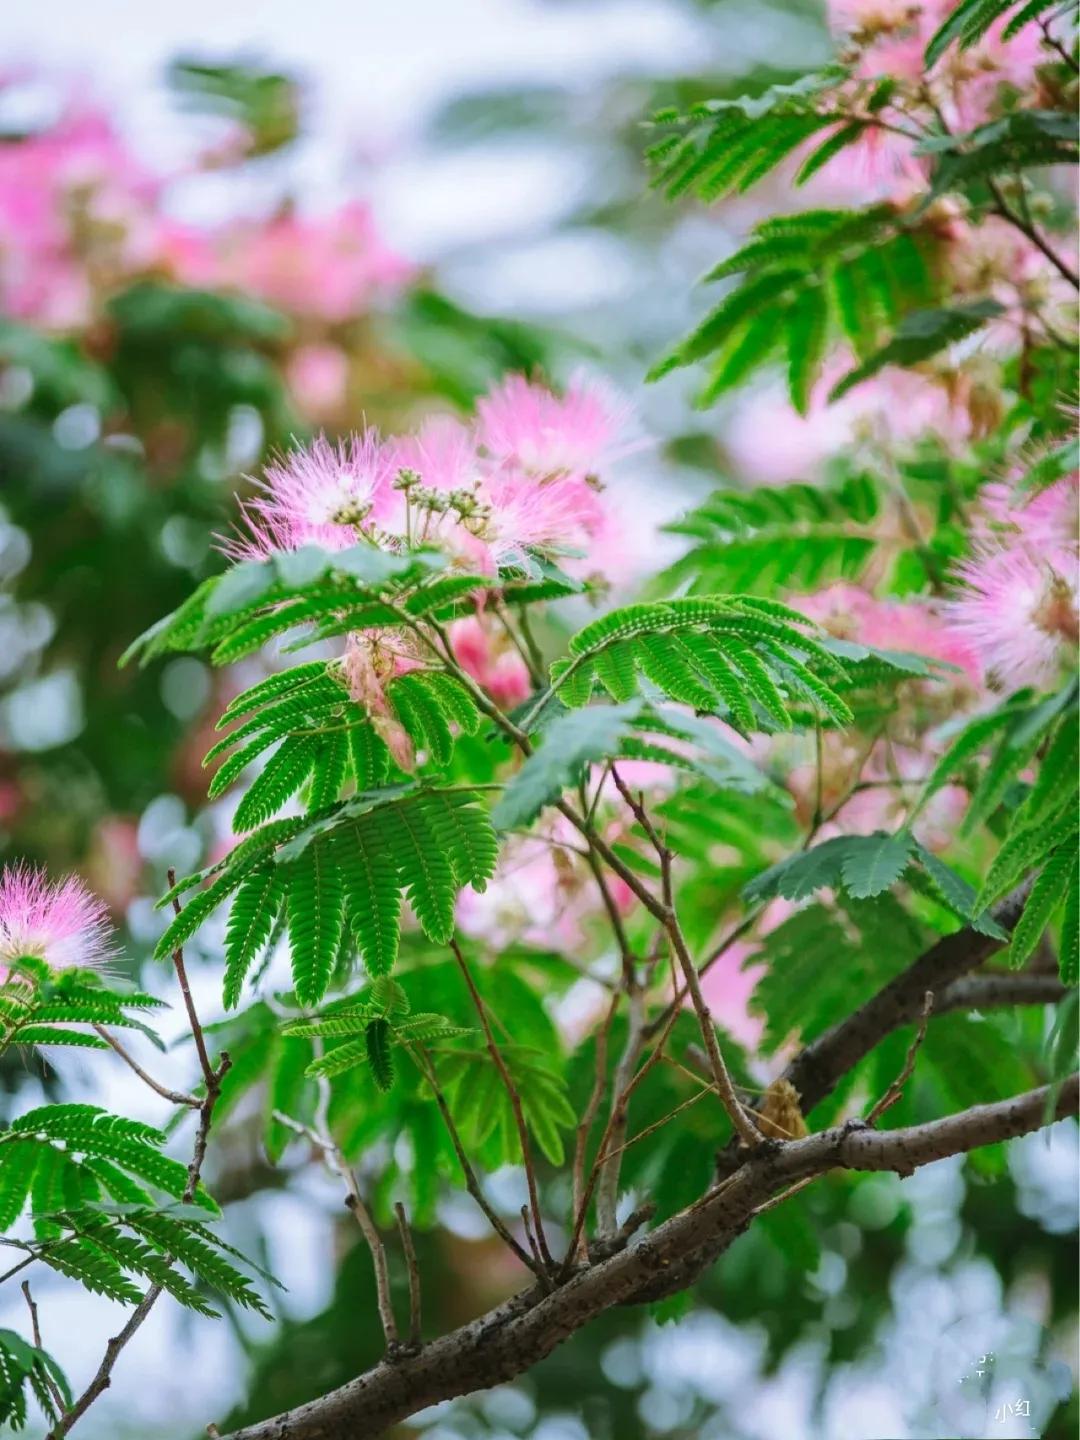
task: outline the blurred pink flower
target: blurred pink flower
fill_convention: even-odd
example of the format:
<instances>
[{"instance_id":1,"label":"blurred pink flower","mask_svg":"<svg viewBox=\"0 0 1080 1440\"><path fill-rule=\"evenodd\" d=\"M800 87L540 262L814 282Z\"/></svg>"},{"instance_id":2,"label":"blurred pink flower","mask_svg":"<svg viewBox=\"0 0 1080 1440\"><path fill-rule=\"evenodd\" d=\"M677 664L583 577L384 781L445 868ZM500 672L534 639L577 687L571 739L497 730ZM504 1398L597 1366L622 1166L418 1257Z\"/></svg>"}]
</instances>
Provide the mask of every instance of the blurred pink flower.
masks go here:
<instances>
[{"instance_id":1,"label":"blurred pink flower","mask_svg":"<svg viewBox=\"0 0 1080 1440\"><path fill-rule=\"evenodd\" d=\"M742 396L724 435L724 446L741 475L767 485L814 477L830 457L863 439L904 448L929 432L954 448L966 441L971 433L971 417L944 385L928 374L891 367L854 388L836 402L829 402L829 391L855 362L837 355L827 365L811 397L807 415L800 417L787 400L786 388L779 382L762 385Z\"/></svg>"},{"instance_id":2,"label":"blurred pink flower","mask_svg":"<svg viewBox=\"0 0 1080 1440\"><path fill-rule=\"evenodd\" d=\"M455 658L468 674L504 709L511 709L527 698L532 688L527 666L503 634L493 629L493 622L486 622L478 616L471 616L455 622L450 628L449 633Z\"/></svg>"},{"instance_id":3,"label":"blurred pink flower","mask_svg":"<svg viewBox=\"0 0 1080 1440\"><path fill-rule=\"evenodd\" d=\"M355 200L325 217L311 218L288 212L261 224L236 226L222 237L221 268L223 282L291 312L339 324L361 313L378 294L393 293L411 280L414 268L386 246L379 236L369 206Z\"/></svg>"},{"instance_id":4,"label":"blurred pink flower","mask_svg":"<svg viewBox=\"0 0 1080 1440\"><path fill-rule=\"evenodd\" d=\"M736 940L726 945L720 955L702 976L702 989L706 1002L718 1023L746 1048L752 1050L756 1048L764 1028L762 1016L750 1010L749 1002L758 982L765 972L765 965L753 961L761 949L760 941L792 914L798 906L785 899L779 898L769 903L756 923L756 938Z\"/></svg>"},{"instance_id":5,"label":"blurred pink flower","mask_svg":"<svg viewBox=\"0 0 1080 1440\"><path fill-rule=\"evenodd\" d=\"M467 888L458 896L457 919L464 933L484 939L497 950L514 941L576 955L586 943L586 924L601 913L601 903L592 877L573 849L576 833L562 817L555 816L535 835L511 838L504 847L497 872L481 895Z\"/></svg>"},{"instance_id":6,"label":"blurred pink flower","mask_svg":"<svg viewBox=\"0 0 1080 1440\"><path fill-rule=\"evenodd\" d=\"M102 897L114 914L122 914L138 893L143 867L143 858L139 847L137 823L129 817L120 815L107 815L98 822L84 869L96 893Z\"/></svg>"},{"instance_id":7,"label":"blurred pink flower","mask_svg":"<svg viewBox=\"0 0 1080 1440\"><path fill-rule=\"evenodd\" d=\"M627 407L605 388L576 377L562 396L520 375L512 375L477 403L478 440L488 457L499 465L521 470L534 477L571 476L582 480L595 475L627 447L616 445L628 415Z\"/></svg>"},{"instance_id":8,"label":"blurred pink flower","mask_svg":"<svg viewBox=\"0 0 1080 1440\"><path fill-rule=\"evenodd\" d=\"M326 342L303 345L291 353L286 363L286 377L292 394L299 408L307 418L316 422L324 422L339 414L345 402L349 370L349 356L340 346Z\"/></svg>"},{"instance_id":9,"label":"blurred pink flower","mask_svg":"<svg viewBox=\"0 0 1080 1440\"><path fill-rule=\"evenodd\" d=\"M75 876L53 883L49 881L44 871L22 864L6 867L0 874L0 973L6 976L12 963L25 955L41 959L52 969L103 966L113 955L106 905Z\"/></svg>"},{"instance_id":10,"label":"blurred pink flower","mask_svg":"<svg viewBox=\"0 0 1080 1440\"><path fill-rule=\"evenodd\" d=\"M750 940L739 940L730 944L702 977L701 986L706 1002L718 1025L748 1049L756 1048L764 1027L763 1018L749 1012L749 1000L766 968L762 963L750 963L760 950L760 944Z\"/></svg>"},{"instance_id":11,"label":"blurred pink flower","mask_svg":"<svg viewBox=\"0 0 1080 1440\"><path fill-rule=\"evenodd\" d=\"M93 287L89 270L116 271L146 263L152 250L149 214L158 186L123 143L104 112L73 97L55 125L20 141L0 146L0 303L8 314L62 330L84 324L91 316Z\"/></svg>"},{"instance_id":12,"label":"blurred pink flower","mask_svg":"<svg viewBox=\"0 0 1080 1440\"><path fill-rule=\"evenodd\" d=\"M959 668L974 687L982 681L982 665L978 651L943 618L932 600L923 597L879 599L860 587L839 581L816 594L797 597L798 608L834 636L877 648L911 653L938 660Z\"/></svg>"},{"instance_id":13,"label":"blurred pink flower","mask_svg":"<svg viewBox=\"0 0 1080 1440\"><path fill-rule=\"evenodd\" d=\"M1065 477L1037 494L1026 496L1007 483L993 482L984 486L979 495L982 517L976 521L976 533L986 538L1003 532L1020 537L1036 553L1066 550L1077 545L1077 537L1080 532L1080 477L1075 473Z\"/></svg>"},{"instance_id":14,"label":"blurred pink flower","mask_svg":"<svg viewBox=\"0 0 1080 1440\"><path fill-rule=\"evenodd\" d=\"M978 541L970 558L955 569L961 587L946 609L947 621L954 633L980 655L988 671L1009 691L1023 686L1052 687L1065 663L1075 664L1080 627L1077 599L1077 557L1075 549L1034 548L1018 538L1014 543Z\"/></svg>"}]
</instances>

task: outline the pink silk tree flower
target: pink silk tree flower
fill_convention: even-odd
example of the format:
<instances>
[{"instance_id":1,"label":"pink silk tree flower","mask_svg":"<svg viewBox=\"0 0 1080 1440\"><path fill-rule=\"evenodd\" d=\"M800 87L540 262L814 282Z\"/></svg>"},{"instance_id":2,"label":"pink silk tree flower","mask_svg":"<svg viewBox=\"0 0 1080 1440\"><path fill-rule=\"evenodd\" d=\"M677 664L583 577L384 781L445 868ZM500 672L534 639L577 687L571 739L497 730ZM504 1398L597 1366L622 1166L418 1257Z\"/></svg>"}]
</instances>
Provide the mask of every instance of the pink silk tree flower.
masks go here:
<instances>
[{"instance_id":1,"label":"pink silk tree flower","mask_svg":"<svg viewBox=\"0 0 1080 1440\"><path fill-rule=\"evenodd\" d=\"M577 377L562 396L520 375L512 375L477 403L478 440L492 462L521 470L532 476L572 476L581 479L594 476L626 447L616 444L627 417L627 408L602 386Z\"/></svg>"},{"instance_id":2,"label":"pink silk tree flower","mask_svg":"<svg viewBox=\"0 0 1080 1440\"><path fill-rule=\"evenodd\" d=\"M490 512L481 533L498 565L526 563L526 550L537 549L554 553L587 551L590 538L601 531L604 521L604 507L597 489L585 480L568 476L540 481L520 473L500 476L488 482L481 492Z\"/></svg>"},{"instance_id":3,"label":"pink silk tree flower","mask_svg":"<svg viewBox=\"0 0 1080 1440\"><path fill-rule=\"evenodd\" d=\"M983 667L978 649L955 630L929 599L918 597L901 600L891 598L879 599L860 587L843 582L837 582L814 595L798 597L799 609L833 635L877 648L918 654L957 667L973 688L981 683Z\"/></svg>"},{"instance_id":4,"label":"pink silk tree flower","mask_svg":"<svg viewBox=\"0 0 1080 1440\"><path fill-rule=\"evenodd\" d=\"M492 624L474 615L455 621L448 631L455 658L465 671L503 708L510 709L524 701L533 690L526 663L502 633L494 629Z\"/></svg>"},{"instance_id":5,"label":"pink silk tree flower","mask_svg":"<svg viewBox=\"0 0 1080 1440\"><path fill-rule=\"evenodd\" d=\"M103 966L113 955L107 909L103 901L89 891L81 880L73 876L51 884L44 871L20 863L0 871L0 971L6 976L14 962L29 955L45 962L51 969L88 968Z\"/></svg>"},{"instance_id":6,"label":"pink silk tree flower","mask_svg":"<svg viewBox=\"0 0 1080 1440\"><path fill-rule=\"evenodd\" d=\"M1027 497L1005 482L993 482L983 487L979 496L980 505L986 519L976 532L987 538L1004 533L1018 535L1037 553L1075 548L1080 527L1080 477L1075 472L1034 495Z\"/></svg>"},{"instance_id":7,"label":"pink silk tree flower","mask_svg":"<svg viewBox=\"0 0 1080 1440\"><path fill-rule=\"evenodd\" d=\"M330 323L341 323L364 311L376 295L398 291L412 277L412 268L382 242L368 205L353 201L326 217L308 217L286 212L257 227L238 228L227 238L223 251L223 272L229 284L293 313L315 316Z\"/></svg>"},{"instance_id":8,"label":"pink silk tree flower","mask_svg":"<svg viewBox=\"0 0 1080 1440\"><path fill-rule=\"evenodd\" d=\"M1065 663L1075 665L1080 626L1077 599L1077 557L1075 549L1037 549L1023 541L1013 544L982 541L955 573L962 586L946 608L946 619L953 632L980 655L986 668L1007 691L1026 686L1042 688L1053 686Z\"/></svg>"},{"instance_id":9,"label":"pink silk tree flower","mask_svg":"<svg viewBox=\"0 0 1080 1440\"><path fill-rule=\"evenodd\" d=\"M393 462L396 468L416 471L424 487L442 492L475 488L480 482L482 470L471 429L450 415L435 415L426 419L416 434L401 437L392 442Z\"/></svg>"},{"instance_id":10,"label":"pink silk tree flower","mask_svg":"<svg viewBox=\"0 0 1080 1440\"><path fill-rule=\"evenodd\" d=\"M290 391L298 407L308 419L317 422L326 422L339 415L345 405L349 372L349 358L347 352L334 343L313 343L298 347L289 357L286 364L286 376Z\"/></svg>"},{"instance_id":11,"label":"pink silk tree flower","mask_svg":"<svg viewBox=\"0 0 1080 1440\"><path fill-rule=\"evenodd\" d=\"M321 435L309 447L296 450L268 465L259 486L262 493L243 506L245 530L225 543L226 552L236 559L262 558L276 551L292 551L310 543L335 552L356 544L359 530L378 522L394 508L397 497L391 486L396 471L389 449L381 443L377 431L370 429L334 444Z\"/></svg>"}]
</instances>

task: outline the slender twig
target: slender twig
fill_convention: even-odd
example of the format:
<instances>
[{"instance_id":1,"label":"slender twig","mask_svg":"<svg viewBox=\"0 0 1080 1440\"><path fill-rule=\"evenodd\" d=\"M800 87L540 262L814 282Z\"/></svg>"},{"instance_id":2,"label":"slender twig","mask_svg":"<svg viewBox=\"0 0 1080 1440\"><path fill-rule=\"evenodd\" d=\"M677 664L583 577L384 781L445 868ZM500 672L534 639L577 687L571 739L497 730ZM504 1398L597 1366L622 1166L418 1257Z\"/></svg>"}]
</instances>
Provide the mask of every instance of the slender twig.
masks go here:
<instances>
[{"instance_id":1,"label":"slender twig","mask_svg":"<svg viewBox=\"0 0 1080 1440\"><path fill-rule=\"evenodd\" d=\"M175 1105L198 1109L203 1103L198 1097L188 1092L175 1090L163 1085L146 1072L117 1038L102 1025L95 1023L92 1028L102 1038L141 1080L160 1096Z\"/></svg>"},{"instance_id":2,"label":"slender twig","mask_svg":"<svg viewBox=\"0 0 1080 1440\"><path fill-rule=\"evenodd\" d=\"M593 850L589 849L586 853L586 861L593 875L619 951L623 974L624 984L632 982L634 958L622 920L599 860Z\"/></svg>"},{"instance_id":3,"label":"slender twig","mask_svg":"<svg viewBox=\"0 0 1080 1440\"><path fill-rule=\"evenodd\" d=\"M515 650L525 665L534 688L540 690L545 684L542 662L538 662L522 635L516 630L504 603L496 598L491 601L493 610Z\"/></svg>"},{"instance_id":4,"label":"slender twig","mask_svg":"<svg viewBox=\"0 0 1080 1440\"><path fill-rule=\"evenodd\" d=\"M760 916L763 907L759 906L729 931L710 953L698 968L698 977L703 977L727 952L740 939L754 926ZM666 1007L646 1026L646 1035L650 1038L653 1033L667 1023L671 1015L681 1008L687 997L688 991L686 987L673 985L672 996Z\"/></svg>"},{"instance_id":5,"label":"slender twig","mask_svg":"<svg viewBox=\"0 0 1080 1440\"><path fill-rule=\"evenodd\" d=\"M596 1035L594 1082L590 1096L576 1130L575 1150L572 1171L572 1215L575 1220L581 1210L581 1199L584 1187L584 1171L589 1138L606 1084L607 1048L611 1028L618 1006L620 997L618 993L613 996L604 1020ZM569 1255L574 1261L583 1257L579 1255Z\"/></svg>"},{"instance_id":6,"label":"slender twig","mask_svg":"<svg viewBox=\"0 0 1080 1440\"><path fill-rule=\"evenodd\" d=\"M520 1095L493 1034L486 1006L476 986L457 939L451 936L449 946L469 990L472 1002L482 1026L488 1051L501 1079L510 1104L518 1134L539 1251L545 1264L550 1267L555 1265L545 1237L534 1161Z\"/></svg>"},{"instance_id":7,"label":"slender twig","mask_svg":"<svg viewBox=\"0 0 1080 1440\"><path fill-rule=\"evenodd\" d=\"M644 998L640 986L631 983L628 993L628 1027L624 1048L614 1073L612 1087L612 1105L603 1143L596 1162L599 1173L595 1189L597 1234L601 1240L614 1233L617 1227L616 1213L620 1167L613 1157L613 1151L617 1154L627 1128L630 1085L644 1041Z\"/></svg>"},{"instance_id":8,"label":"slender twig","mask_svg":"<svg viewBox=\"0 0 1080 1440\"><path fill-rule=\"evenodd\" d=\"M409 1292L409 1347L413 1350L419 1349L422 1344L421 1319L421 1293L420 1272L411 1230L403 1204L396 1201L394 1208L407 1269Z\"/></svg>"},{"instance_id":9,"label":"slender twig","mask_svg":"<svg viewBox=\"0 0 1080 1440\"><path fill-rule=\"evenodd\" d=\"M372 1258L376 1285L377 1306L386 1345L387 1358L395 1358L399 1348L399 1337L392 1303L386 1250L373 1219L363 1199L356 1176L345 1155L330 1133L327 1117L330 1095L329 1083L323 1077L318 1080L319 1096L314 1125L308 1126L279 1110L273 1110L273 1118L290 1130L308 1139L319 1151L328 1170L342 1180L346 1191L344 1203L357 1220Z\"/></svg>"},{"instance_id":10,"label":"slender twig","mask_svg":"<svg viewBox=\"0 0 1080 1440\"><path fill-rule=\"evenodd\" d=\"M1028 223L1009 206L996 180L987 175L985 182L994 200L994 210L1002 218L1027 237L1074 288L1080 290L1080 276L1051 246L1036 226Z\"/></svg>"},{"instance_id":11,"label":"slender twig","mask_svg":"<svg viewBox=\"0 0 1080 1440\"><path fill-rule=\"evenodd\" d=\"M530 1218L529 1208L527 1204L523 1204L520 1208L520 1214L524 1231L529 1249L537 1265L546 1270L546 1266L541 1255L535 1236Z\"/></svg>"},{"instance_id":12,"label":"slender twig","mask_svg":"<svg viewBox=\"0 0 1080 1440\"><path fill-rule=\"evenodd\" d=\"M916 1032L908 1048L904 1064L899 1074L882 1097L873 1105L866 1117L866 1125L873 1126L880 1117L899 1101L905 1087L913 1072L918 1052L924 1040L934 1003L933 991L926 990L920 1021Z\"/></svg>"},{"instance_id":13,"label":"slender twig","mask_svg":"<svg viewBox=\"0 0 1080 1440\"><path fill-rule=\"evenodd\" d=\"M706 1095L715 1094L715 1085L711 1083L703 1086L690 1097L667 1112L659 1119L646 1126L616 1148L608 1149L601 1158L606 1162L619 1155L632 1146L649 1135L664 1127L679 1114L695 1104Z\"/></svg>"},{"instance_id":14,"label":"slender twig","mask_svg":"<svg viewBox=\"0 0 1080 1440\"><path fill-rule=\"evenodd\" d=\"M760 1143L761 1137L738 1098L721 1052L709 1009L705 1001L698 974L682 931L674 904L672 873L673 854L652 823L640 797L634 797L619 775L617 768L613 766L612 775L616 785L655 849L661 868L663 902L661 918L683 973L685 984L694 1008L705 1044L718 1094L742 1143L751 1147Z\"/></svg>"},{"instance_id":15,"label":"slender twig","mask_svg":"<svg viewBox=\"0 0 1080 1440\"><path fill-rule=\"evenodd\" d=\"M34 1345L37 1350L43 1351L43 1344L37 1305L32 1296L29 1281L23 1280L21 1287L30 1315L31 1331ZM47 1367L43 1367L45 1384L59 1412L63 1411L65 1404L64 1396L53 1376Z\"/></svg>"},{"instance_id":16,"label":"slender twig","mask_svg":"<svg viewBox=\"0 0 1080 1440\"><path fill-rule=\"evenodd\" d=\"M605 761L596 784L592 800L585 808L585 818L590 824L594 821L596 812L603 796L606 783L610 773L612 763L610 759Z\"/></svg>"},{"instance_id":17,"label":"slender twig","mask_svg":"<svg viewBox=\"0 0 1080 1440\"><path fill-rule=\"evenodd\" d=\"M532 656L532 660L537 672L543 677L545 667L543 655L531 629L531 623L527 606L520 606L518 613L518 623L521 635Z\"/></svg>"},{"instance_id":18,"label":"slender twig","mask_svg":"<svg viewBox=\"0 0 1080 1440\"><path fill-rule=\"evenodd\" d=\"M806 1188L820 1178L826 1172L822 1172L804 1177L758 1206L751 1212L752 1216L756 1217L776 1207L785 1202L798 1192Z\"/></svg>"},{"instance_id":19,"label":"slender twig","mask_svg":"<svg viewBox=\"0 0 1080 1440\"><path fill-rule=\"evenodd\" d=\"M388 1266L385 1248L370 1213L361 1196L358 1183L351 1167L346 1166L341 1173L347 1184L346 1206L357 1220L372 1257L375 1273L377 1305L387 1350L390 1355L397 1350L399 1342L398 1331L391 1298Z\"/></svg>"},{"instance_id":20,"label":"slender twig","mask_svg":"<svg viewBox=\"0 0 1080 1440\"><path fill-rule=\"evenodd\" d=\"M36 1249L26 1255L24 1259L0 1275L0 1285L17 1275L39 1258L40 1252Z\"/></svg>"},{"instance_id":21,"label":"slender twig","mask_svg":"<svg viewBox=\"0 0 1080 1440\"><path fill-rule=\"evenodd\" d=\"M419 1046L412 1051L438 1106L461 1169L467 1190L486 1217L494 1230L520 1261L540 1279L546 1279L544 1272L515 1238L486 1198L465 1150L445 1097L425 1052Z\"/></svg>"},{"instance_id":22,"label":"slender twig","mask_svg":"<svg viewBox=\"0 0 1080 1440\"><path fill-rule=\"evenodd\" d=\"M400 611L402 624L414 631L418 637L468 692L479 710L492 721L526 758L534 752L528 732L508 717L456 661L448 635L443 627L428 617L421 628L414 618ZM554 806L581 834L590 848L621 879L655 919L663 920L663 906L630 867L626 865L596 831L594 826L565 799L559 799ZM547 698L535 705L524 721L527 725ZM441 642L436 645L424 627L429 627Z\"/></svg>"},{"instance_id":23,"label":"slender twig","mask_svg":"<svg viewBox=\"0 0 1080 1440\"><path fill-rule=\"evenodd\" d=\"M193 1001L187 976L182 947L177 947L173 953L173 964L184 1002L204 1081L208 1089L214 1084L215 1071L210 1061L202 1029ZM171 890L176 885L176 872L171 866L167 872L168 885ZM179 897L174 895L172 903L175 914L179 915L181 911Z\"/></svg>"},{"instance_id":24,"label":"slender twig","mask_svg":"<svg viewBox=\"0 0 1080 1440\"><path fill-rule=\"evenodd\" d=\"M1069 52L1061 41L1051 32L1049 20L1045 17L1038 17L1038 22L1043 35L1044 43L1054 50L1065 64L1076 74L1080 74L1080 67L1075 56Z\"/></svg>"},{"instance_id":25,"label":"slender twig","mask_svg":"<svg viewBox=\"0 0 1080 1440\"><path fill-rule=\"evenodd\" d=\"M578 1205L573 1233L563 1266L564 1274L572 1264L579 1249L589 1208L610 1144L613 1129L619 1122L619 1116L633 1093L663 1057L664 1049L678 1014L674 1010L658 1042L638 1071L632 1076L612 1110L598 1147L597 1153Z\"/></svg>"}]
</instances>

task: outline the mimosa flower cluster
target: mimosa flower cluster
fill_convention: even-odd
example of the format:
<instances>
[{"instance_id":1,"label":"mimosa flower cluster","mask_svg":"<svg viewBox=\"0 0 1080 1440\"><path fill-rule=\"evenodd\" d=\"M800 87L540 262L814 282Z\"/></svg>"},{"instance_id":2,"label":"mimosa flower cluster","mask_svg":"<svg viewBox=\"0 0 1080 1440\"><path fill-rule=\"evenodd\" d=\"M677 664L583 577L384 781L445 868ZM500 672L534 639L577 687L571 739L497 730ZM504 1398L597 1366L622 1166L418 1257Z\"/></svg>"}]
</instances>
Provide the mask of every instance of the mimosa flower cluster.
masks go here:
<instances>
[{"instance_id":1,"label":"mimosa flower cluster","mask_svg":"<svg viewBox=\"0 0 1080 1440\"><path fill-rule=\"evenodd\" d=\"M373 427L334 443L322 437L267 466L256 497L246 505L243 530L226 547L238 558L256 558L313 544L335 552L365 541L392 551L428 544L440 548L461 566L491 577L510 567L530 571L533 554L562 557L579 570L596 543L610 538L614 517L603 496L602 474L620 452L625 410L603 387L576 378L562 395L515 374L480 399L471 424L446 415L429 418L414 436L382 438Z\"/></svg>"},{"instance_id":2,"label":"mimosa flower cluster","mask_svg":"<svg viewBox=\"0 0 1080 1440\"><path fill-rule=\"evenodd\" d=\"M8 978L18 961L29 957L42 961L52 970L99 967L107 963L113 953L107 907L75 876L51 883L44 871L25 865L16 865L0 870L0 984Z\"/></svg>"}]
</instances>

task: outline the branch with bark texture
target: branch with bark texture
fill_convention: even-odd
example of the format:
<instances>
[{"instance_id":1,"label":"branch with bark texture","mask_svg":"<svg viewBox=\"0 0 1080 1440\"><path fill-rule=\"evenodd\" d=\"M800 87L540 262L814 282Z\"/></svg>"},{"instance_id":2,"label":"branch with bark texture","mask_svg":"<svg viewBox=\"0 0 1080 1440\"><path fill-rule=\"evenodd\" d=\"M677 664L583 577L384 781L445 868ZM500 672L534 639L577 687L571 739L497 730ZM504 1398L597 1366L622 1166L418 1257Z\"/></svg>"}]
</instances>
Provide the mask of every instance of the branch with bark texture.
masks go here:
<instances>
[{"instance_id":1,"label":"branch with bark texture","mask_svg":"<svg viewBox=\"0 0 1080 1440\"><path fill-rule=\"evenodd\" d=\"M632 1245L600 1263L577 1268L565 1284L548 1294L537 1285L457 1330L427 1345L418 1355L392 1365L384 1363L325 1396L283 1414L231 1433L225 1440L369 1440L431 1404L506 1382L527 1371L603 1311L647 1295L675 1266L718 1241L722 1251L748 1226L756 1209L795 1182L837 1167L868 1171L891 1170L904 1176L936 1160L1036 1130L1046 1123L1052 1090L1047 1086L1005 1101L977 1107L930 1123L898 1130L876 1131L849 1124L792 1142L766 1141L754 1149L737 1172L698 1201ZM1056 1118L1077 1114L1080 1090L1075 1074L1059 1090L1053 1112Z\"/></svg>"}]
</instances>

